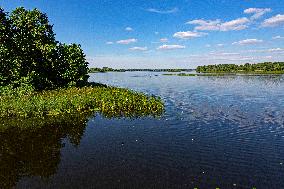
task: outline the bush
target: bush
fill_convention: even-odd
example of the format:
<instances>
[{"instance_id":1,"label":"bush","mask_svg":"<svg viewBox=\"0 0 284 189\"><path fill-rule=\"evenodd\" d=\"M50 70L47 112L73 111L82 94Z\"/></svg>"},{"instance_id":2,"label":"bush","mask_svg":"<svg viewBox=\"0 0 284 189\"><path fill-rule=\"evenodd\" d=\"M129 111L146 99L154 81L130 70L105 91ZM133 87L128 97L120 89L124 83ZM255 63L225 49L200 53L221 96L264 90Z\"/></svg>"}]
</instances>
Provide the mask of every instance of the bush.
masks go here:
<instances>
[{"instance_id":1,"label":"bush","mask_svg":"<svg viewBox=\"0 0 284 189\"><path fill-rule=\"evenodd\" d=\"M80 85L87 82L88 76L88 65L80 45L72 44L70 45L62 44L55 40L55 35L52 26L49 22L46 14L42 13L37 9L31 10L27 10L22 7L16 9L9 15L0 7L0 81L0 85L16 85L16 87L20 85L19 81L24 80L21 78L28 78L28 83L33 86L36 90L48 89L68 86L69 85Z\"/></svg>"}]
</instances>

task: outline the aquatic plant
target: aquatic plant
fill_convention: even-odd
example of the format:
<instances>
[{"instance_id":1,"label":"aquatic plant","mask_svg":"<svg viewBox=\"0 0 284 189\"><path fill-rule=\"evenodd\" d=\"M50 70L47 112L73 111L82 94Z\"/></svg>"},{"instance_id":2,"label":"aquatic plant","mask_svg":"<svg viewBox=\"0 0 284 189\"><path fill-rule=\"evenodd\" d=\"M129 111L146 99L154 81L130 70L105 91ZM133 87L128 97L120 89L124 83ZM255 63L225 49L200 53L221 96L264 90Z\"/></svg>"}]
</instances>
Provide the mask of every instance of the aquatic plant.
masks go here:
<instances>
[{"instance_id":1,"label":"aquatic plant","mask_svg":"<svg viewBox=\"0 0 284 189\"><path fill-rule=\"evenodd\" d=\"M181 73L177 74L164 74L162 75L169 76L223 76L226 74L222 73L213 73L199 74L185 73Z\"/></svg>"},{"instance_id":2,"label":"aquatic plant","mask_svg":"<svg viewBox=\"0 0 284 189\"><path fill-rule=\"evenodd\" d=\"M166 73L161 75L170 76L197 76L197 74L193 74L183 73L176 74L170 73Z\"/></svg>"},{"instance_id":3,"label":"aquatic plant","mask_svg":"<svg viewBox=\"0 0 284 189\"><path fill-rule=\"evenodd\" d=\"M142 93L131 91L133 90L112 87L96 86L87 86L81 88L73 87L54 90L48 90L37 92L32 92L25 89L24 90L16 88L17 89L6 88L1 90L0 99L0 117L34 117L55 116L65 114L69 114L87 112L99 112L108 117L126 116L130 117L137 116L147 116L145 115L157 116L164 112L164 104L159 97L149 96Z\"/></svg>"}]
</instances>

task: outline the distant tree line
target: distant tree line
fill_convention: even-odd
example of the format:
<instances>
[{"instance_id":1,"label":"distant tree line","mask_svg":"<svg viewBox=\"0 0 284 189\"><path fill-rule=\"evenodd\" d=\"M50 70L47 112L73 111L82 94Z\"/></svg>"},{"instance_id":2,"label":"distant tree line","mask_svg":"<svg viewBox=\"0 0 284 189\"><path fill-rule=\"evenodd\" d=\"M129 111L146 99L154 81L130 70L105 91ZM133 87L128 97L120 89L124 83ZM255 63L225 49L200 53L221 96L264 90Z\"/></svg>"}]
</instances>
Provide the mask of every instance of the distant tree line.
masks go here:
<instances>
[{"instance_id":1,"label":"distant tree line","mask_svg":"<svg viewBox=\"0 0 284 189\"><path fill-rule=\"evenodd\" d=\"M251 64L247 63L243 65L229 64L208 65L204 66L198 66L196 70L197 72L202 73L216 73L220 72L225 73L251 73L284 73L284 62L264 62L266 63Z\"/></svg>"},{"instance_id":2,"label":"distant tree line","mask_svg":"<svg viewBox=\"0 0 284 189\"><path fill-rule=\"evenodd\" d=\"M0 86L13 85L20 85L24 83L31 85L38 90L62 87L70 85L80 85L88 81L88 63L86 62L85 55L82 50L80 45L74 44L66 45L55 40L55 36L52 25L49 23L47 15L41 12L37 9L29 10L21 7L12 11L10 14L4 11L4 9L0 8Z\"/></svg>"},{"instance_id":3,"label":"distant tree line","mask_svg":"<svg viewBox=\"0 0 284 189\"><path fill-rule=\"evenodd\" d=\"M135 71L142 71L159 72L177 72L188 71L192 71L192 69L115 69L107 67L102 67L104 68L90 68L89 71L90 73L99 72L118 72Z\"/></svg>"}]
</instances>

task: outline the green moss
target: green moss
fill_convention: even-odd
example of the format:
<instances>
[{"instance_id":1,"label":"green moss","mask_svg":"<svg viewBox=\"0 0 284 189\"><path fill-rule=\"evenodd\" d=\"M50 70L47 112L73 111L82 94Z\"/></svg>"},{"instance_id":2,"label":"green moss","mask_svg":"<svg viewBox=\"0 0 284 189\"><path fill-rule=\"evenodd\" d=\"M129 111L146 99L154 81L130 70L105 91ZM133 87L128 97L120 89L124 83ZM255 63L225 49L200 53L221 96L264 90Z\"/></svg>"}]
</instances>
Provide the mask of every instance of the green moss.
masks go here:
<instances>
[{"instance_id":1,"label":"green moss","mask_svg":"<svg viewBox=\"0 0 284 189\"><path fill-rule=\"evenodd\" d=\"M135 92L131 90L113 87L95 86L89 86L80 88L74 87L62 89L38 92L24 91L16 89L10 89L0 94L0 117L34 117L57 116L67 114L93 112L97 111L108 117L126 116L128 117L149 115L154 116L160 115L164 110L164 105L160 98L152 96L148 96L142 93Z\"/></svg>"}]
</instances>

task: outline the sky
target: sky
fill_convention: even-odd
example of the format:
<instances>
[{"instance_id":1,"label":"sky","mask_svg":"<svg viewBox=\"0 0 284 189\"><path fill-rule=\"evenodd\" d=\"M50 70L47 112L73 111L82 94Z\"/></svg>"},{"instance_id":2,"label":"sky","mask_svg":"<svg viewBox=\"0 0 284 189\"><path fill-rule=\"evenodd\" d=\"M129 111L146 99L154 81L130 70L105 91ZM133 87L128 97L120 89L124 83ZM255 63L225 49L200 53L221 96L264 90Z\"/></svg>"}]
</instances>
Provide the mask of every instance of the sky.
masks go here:
<instances>
[{"instance_id":1,"label":"sky","mask_svg":"<svg viewBox=\"0 0 284 189\"><path fill-rule=\"evenodd\" d=\"M54 25L53 27L57 40L68 44L73 43L81 44L89 63L89 67L138 68L195 68L200 65L231 63L238 64L263 62L284 61L284 0L156 0L0 0L0 5L5 11L9 12L17 7L22 6L28 9L37 8L48 15L50 23Z\"/></svg>"}]
</instances>

